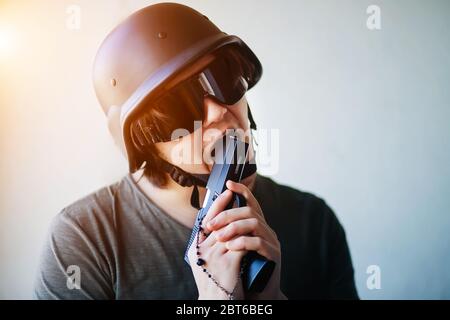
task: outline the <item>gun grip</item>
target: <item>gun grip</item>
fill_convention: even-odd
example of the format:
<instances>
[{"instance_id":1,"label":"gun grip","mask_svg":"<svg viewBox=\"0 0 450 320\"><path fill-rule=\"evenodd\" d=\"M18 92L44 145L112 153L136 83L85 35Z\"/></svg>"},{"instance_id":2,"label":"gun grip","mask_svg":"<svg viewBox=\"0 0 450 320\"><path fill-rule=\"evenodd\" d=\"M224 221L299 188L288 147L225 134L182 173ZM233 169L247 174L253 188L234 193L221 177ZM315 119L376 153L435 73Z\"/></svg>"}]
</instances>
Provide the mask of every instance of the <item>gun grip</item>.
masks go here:
<instances>
[{"instance_id":1,"label":"gun grip","mask_svg":"<svg viewBox=\"0 0 450 320\"><path fill-rule=\"evenodd\" d=\"M243 275L243 282L245 291L250 292L262 292L266 286L274 270L276 263L273 261L269 260L255 252L256 251L248 252L244 258L247 264L246 269Z\"/></svg>"},{"instance_id":2,"label":"gun grip","mask_svg":"<svg viewBox=\"0 0 450 320\"><path fill-rule=\"evenodd\" d=\"M255 252L251 251L252 252L248 252L244 258L246 261L247 266L243 275L243 282L245 291L250 292L262 292L266 286L273 272L276 265L274 261L269 260ZM236 207L242 207L247 205L246 199L242 195L238 194L234 194L235 200L232 202L236 203Z\"/></svg>"}]
</instances>

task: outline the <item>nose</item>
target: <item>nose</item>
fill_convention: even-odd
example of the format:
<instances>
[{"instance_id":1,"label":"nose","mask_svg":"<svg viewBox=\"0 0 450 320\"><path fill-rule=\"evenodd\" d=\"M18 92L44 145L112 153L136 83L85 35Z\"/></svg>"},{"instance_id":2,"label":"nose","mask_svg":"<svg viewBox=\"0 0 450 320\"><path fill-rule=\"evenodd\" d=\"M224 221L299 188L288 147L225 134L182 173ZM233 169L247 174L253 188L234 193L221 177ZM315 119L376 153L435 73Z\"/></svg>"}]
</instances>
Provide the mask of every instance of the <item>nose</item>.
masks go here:
<instances>
[{"instance_id":1,"label":"nose","mask_svg":"<svg viewBox=\"0 0 450 320\"><path fill-rule=\"evenodd\" d=\"M218 123L223 120L224 117L228 110L226 105L221 104L210 97L205 97L204 102L204 115L203 126L207 127L215 123Z\"/></svg>"}]
</instances>

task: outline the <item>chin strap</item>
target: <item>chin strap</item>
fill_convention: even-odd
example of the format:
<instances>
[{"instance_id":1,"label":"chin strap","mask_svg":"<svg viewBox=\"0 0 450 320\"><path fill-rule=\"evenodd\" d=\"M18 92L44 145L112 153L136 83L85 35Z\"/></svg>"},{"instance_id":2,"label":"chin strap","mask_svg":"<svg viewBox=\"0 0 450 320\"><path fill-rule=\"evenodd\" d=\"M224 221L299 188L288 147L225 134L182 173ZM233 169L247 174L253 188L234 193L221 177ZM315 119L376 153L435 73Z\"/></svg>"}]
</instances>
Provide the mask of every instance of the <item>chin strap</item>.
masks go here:
<instances>
[{"instance_id":1,"label":"chin strap","mask_svg":"<svg viewBox=\"0 0 450 320\"><path fill-rule=\"evenodd\" d=\"M183 187L189 187L194 186L191 196L190 201L192 206L197 209L200 209L199 193L198 186L202 187L206 187L208 179L210 175L208 174L195 174L189 173L185 171L179 167L172 164L162 159L163 165L163 170L169 174L172 179L178 184ZM257 168L256 169L256 164L247 162L244 168L242 179L243 179L255 173Z\"/></svg>"},{"instance_id":2,"label":"chin strap","mask_svg":"<svg viewBox=\"0 0 450 320\"><path fill-rule=\"evenodd\" d=\"M257 127L256 122L255 122L253 117L248 103L247 102L248 113L248 117L250 124L250 128L253 130L257 130Z\"/></svg>"}]
</instances>

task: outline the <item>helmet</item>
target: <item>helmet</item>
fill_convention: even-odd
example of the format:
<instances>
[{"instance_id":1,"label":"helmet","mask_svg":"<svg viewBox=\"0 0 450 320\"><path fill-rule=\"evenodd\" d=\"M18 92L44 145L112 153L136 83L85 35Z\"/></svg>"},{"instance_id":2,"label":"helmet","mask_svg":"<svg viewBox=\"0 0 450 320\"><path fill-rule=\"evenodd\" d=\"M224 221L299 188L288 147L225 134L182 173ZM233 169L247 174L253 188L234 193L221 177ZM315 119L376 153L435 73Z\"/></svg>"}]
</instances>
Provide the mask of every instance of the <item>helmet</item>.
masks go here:
<instances>
[{"instance_id":1,"label":"helmet","mask_svg":"<svg viewBox=\"0 0 450 320\"><path fill-rule=\"evenodd\" d=\"M130 140L130 125L134 116L162 91L165 84L177 74L186 68L196 63L200 58L209 53L217 52L230 46L235 46L240 57L239 63L245 64L246 68L251 71L247 76L248 89L253 87L261 77L262 67L257 57L239 37L225 34L205 16L191 8L180 4L170 3L160 3L143 8L130 16L109 33L101 45L95 58L93 70L93 79L96 95L108 119L109 128L115 139L128 159L130 172L134 172L140 168L145 160L139 156Z\"/></svg>"}]
</instances>

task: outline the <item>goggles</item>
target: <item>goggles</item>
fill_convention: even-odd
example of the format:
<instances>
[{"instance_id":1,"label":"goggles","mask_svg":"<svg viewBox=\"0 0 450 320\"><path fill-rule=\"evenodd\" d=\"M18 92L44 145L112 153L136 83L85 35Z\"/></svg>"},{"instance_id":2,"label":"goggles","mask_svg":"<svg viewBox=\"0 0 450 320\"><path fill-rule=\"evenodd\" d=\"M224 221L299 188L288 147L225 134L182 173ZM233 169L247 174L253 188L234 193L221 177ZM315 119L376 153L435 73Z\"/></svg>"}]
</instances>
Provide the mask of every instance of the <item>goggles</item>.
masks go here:
<instances>
[{"instance_id":1,"label":"goggles","mask_svg":"<svg viewBox=\"0 0 450 320\"><path fill-rule=\"evenodd\" d=\"M223 55L217 57L213 62L200 72L178 84L174 87L152 102L150 107L147 107L131 124L131 138L136 146L144 147L159 142L166 142L171 140L173 132L178 129L184 129L191 133L195 130L194 125L195 121L204 121L204 101L205 97L210 97L220 103L229 106L236 104L244 95L248 88L248 73L245 68L233 55Z\"/></svg>"}]
</instances>

